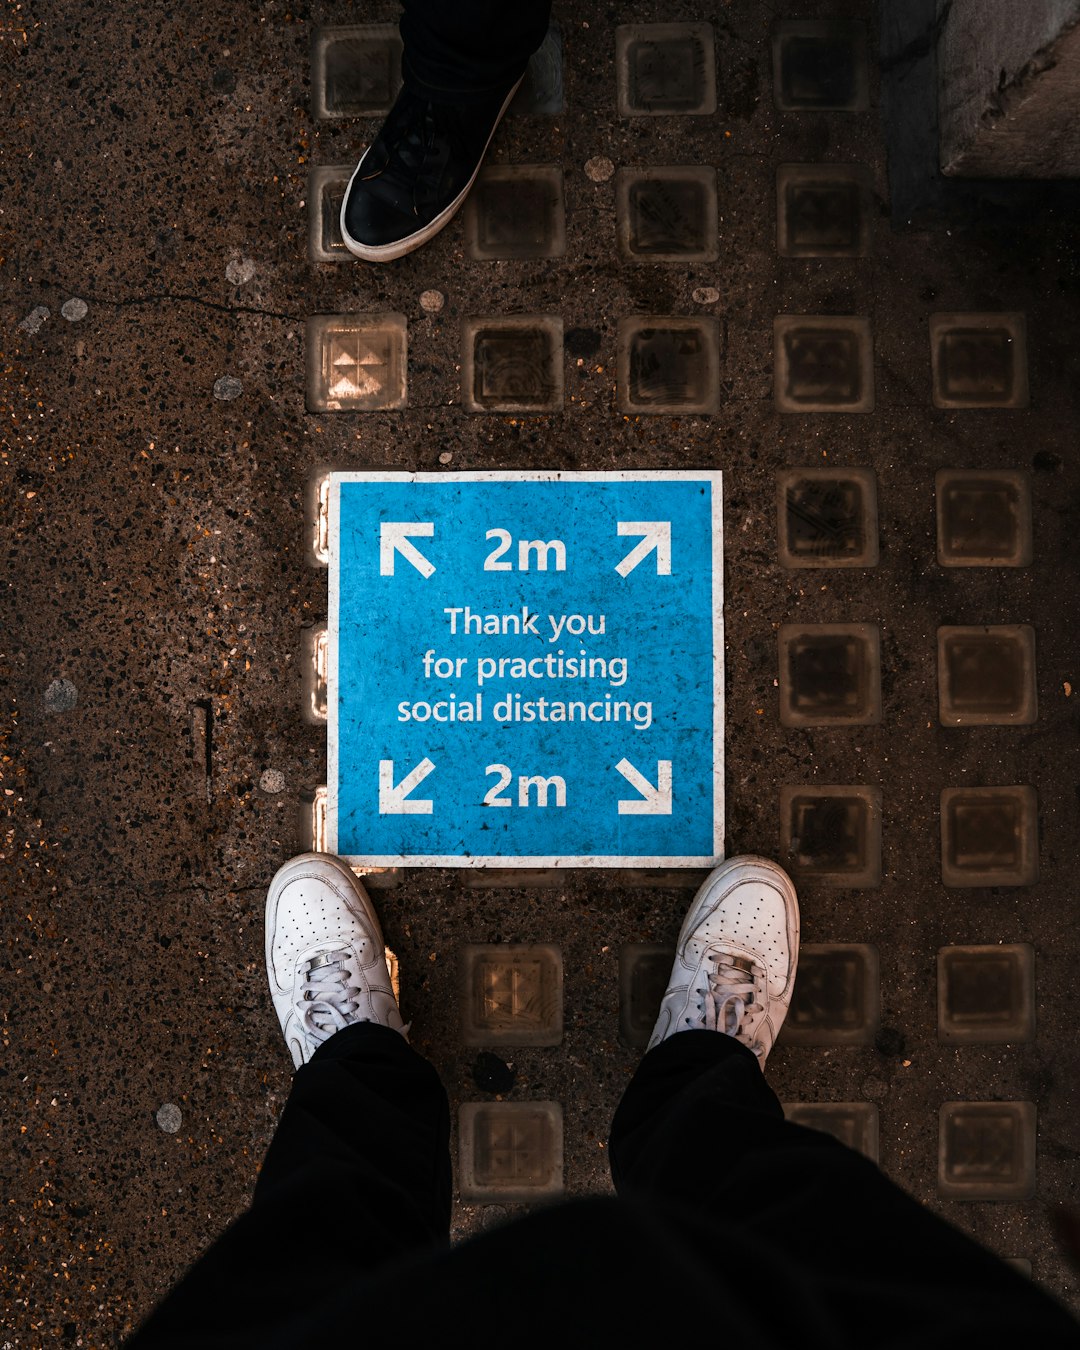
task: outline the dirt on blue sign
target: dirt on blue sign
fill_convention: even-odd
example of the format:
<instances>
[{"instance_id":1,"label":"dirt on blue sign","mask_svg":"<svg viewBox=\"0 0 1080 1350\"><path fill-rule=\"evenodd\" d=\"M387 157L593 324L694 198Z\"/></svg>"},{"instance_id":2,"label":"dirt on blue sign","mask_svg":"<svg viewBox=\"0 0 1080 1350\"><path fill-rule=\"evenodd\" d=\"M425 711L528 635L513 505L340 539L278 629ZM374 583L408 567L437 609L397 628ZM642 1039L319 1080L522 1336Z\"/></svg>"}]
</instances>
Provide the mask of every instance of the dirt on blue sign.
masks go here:
<instances>
[{"instance_id":1,"label":"dirt on blue sign","mask_svg":"<svg viewBox=\"0 0 1080 1350\"><path fill-rule=\"evenodd\" d=\"M706 471L571 473L509 471L467 474L336 473L330 483L328 847L359 865L705 867L723 853L722 475Z\"/></svg>"}]
</instances>

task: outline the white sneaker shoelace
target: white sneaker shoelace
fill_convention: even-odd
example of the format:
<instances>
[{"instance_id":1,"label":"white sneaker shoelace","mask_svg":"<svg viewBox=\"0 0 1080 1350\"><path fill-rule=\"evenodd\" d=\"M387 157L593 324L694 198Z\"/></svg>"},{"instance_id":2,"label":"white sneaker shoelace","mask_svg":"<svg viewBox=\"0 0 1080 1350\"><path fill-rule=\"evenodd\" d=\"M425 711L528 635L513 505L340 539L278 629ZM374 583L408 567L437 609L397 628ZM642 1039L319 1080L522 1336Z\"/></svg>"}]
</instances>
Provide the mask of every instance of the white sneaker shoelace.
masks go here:
<instances>
[{"instance_id":1,"label":"white sneaker shoelace","mask_svg":"<svg viewBox=\"0 0 1080 1350\"><path fill-rule=\"evenodd\" d=\"M358 997L362 992L359 986L350 984L350 974L346 966L350 953L346 948L318 954L307 962L300 994L301 1004L301 1021L306 1031L314 1040L322 1040L354 1021L358 1006Z\"/></svg>"},{"instance_id":2,"label":"white sneaker shoelace","mask_svg":"<svg viewBox=\"0 0 1080 1350\"><path fill-rule=\"evenodd\" d=\"M760 1055L762 1047L754 1041L753 1032L764 1008L760 999L759 982L765 977L755 964L745 958L722 952L710 954L703 963L703 972L707 972L707 985L697 991L702 997L701 1007L705 1029L723 1032L738 1039L755 1053Z\"/></svg>"}]
</instances>

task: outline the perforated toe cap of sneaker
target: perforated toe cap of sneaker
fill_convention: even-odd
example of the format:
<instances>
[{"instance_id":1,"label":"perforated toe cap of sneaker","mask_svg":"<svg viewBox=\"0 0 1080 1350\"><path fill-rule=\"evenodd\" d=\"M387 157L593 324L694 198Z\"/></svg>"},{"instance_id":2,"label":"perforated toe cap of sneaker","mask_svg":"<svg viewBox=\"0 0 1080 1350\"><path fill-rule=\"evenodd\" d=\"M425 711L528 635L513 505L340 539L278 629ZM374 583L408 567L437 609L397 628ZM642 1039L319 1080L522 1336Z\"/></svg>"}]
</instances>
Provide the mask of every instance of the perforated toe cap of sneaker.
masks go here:
<instances>
[{"instance_id":1,"label":"perforated toe cap of sneaker","mask_svg":"<svg viewBox=\"0 0 1080 1350\"><path fill-rule=\"evenodd\" d=\"M376 959L379 936L363 913L357 899L349 890L347 881L299 871L272 894L267 916L268 958L279 989L291 988L297 963L302 953L316 947L351 944L365 964Z\"/></svg>"},{"instance_id":2,"label":"perforated toe cap of sneaker","mask_svg":"<svg viewBox=\"0 0 1080 1350\"><path fill-rule=\"evenodd\" d=\"M751 952L760 958L768 971L769 996L782 996L788 992L798 936L791 923L788 903L778 884L766 877L738 880L720 894L687 940L687 959L697 965L712 944L719 943Z\"/></svg>"}]
</instances>

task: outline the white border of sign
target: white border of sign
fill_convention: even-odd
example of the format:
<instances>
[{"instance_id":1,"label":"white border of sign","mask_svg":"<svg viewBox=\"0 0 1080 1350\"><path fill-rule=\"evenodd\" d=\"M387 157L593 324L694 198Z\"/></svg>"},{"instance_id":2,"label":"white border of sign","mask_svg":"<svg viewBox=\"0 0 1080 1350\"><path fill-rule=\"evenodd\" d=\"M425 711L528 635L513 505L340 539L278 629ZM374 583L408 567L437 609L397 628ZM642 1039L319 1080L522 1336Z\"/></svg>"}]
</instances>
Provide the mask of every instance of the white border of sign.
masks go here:
<instances>
[{"instance_id":1,"label":"white border of sign","mask_svg":"<svg viewBox=\"0 0 1080 1350\"><path fill-rule=\"evenodd\" d=\"M336 853L338 826L338 759L337 748L339 617L339 559L336 545L339 535L339 485L353 482L428 483L501 481L576 482L709 481L712 485L713 740L713 856L615 856L349 855L344 860L355 868L417 867L566 868L701 868L713 866L723 858L725 813L724 786L724 630L723 626L724 578L722 471L704 470L621 470L609 472L566 472L554 470L501 470L469 472L341 471L330 474L329 514L328 633L329 638L327 747L328 787L326 828L327 852Z\"/></svg>"}]
</instances>

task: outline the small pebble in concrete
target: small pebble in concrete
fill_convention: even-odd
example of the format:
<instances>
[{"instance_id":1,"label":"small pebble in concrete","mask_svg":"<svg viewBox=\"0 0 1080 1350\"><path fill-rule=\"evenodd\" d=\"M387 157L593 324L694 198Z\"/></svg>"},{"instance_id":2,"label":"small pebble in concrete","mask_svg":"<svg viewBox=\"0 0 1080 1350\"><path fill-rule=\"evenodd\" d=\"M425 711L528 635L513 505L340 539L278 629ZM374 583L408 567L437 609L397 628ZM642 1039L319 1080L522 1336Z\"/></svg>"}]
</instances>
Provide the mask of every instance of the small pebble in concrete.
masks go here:
<instances>
[{"instance_id":1,"label":"small pebble in concrete","mask_svg":"<svg viewBox=\"0 0 1080 1350\"><path fill-rule=\"evenodd\" d=\"M64 302L61 308L61 315L70 322L78 322L84 319L88 312L88 306L82 298L73 297Z\"/></svg>"},{"instance_id":2,"label":"small pebble in concrete","mask_svg":"<svg viewBox=\"0 0 1080 1350\"><path fill-rule=\"evenodd\" d=\"M175 1133L179 1130L182 1122L182 1114L179 1108L173 1103L165 1103L158 1110L156 1114L156 1122L164 1132Z\"/></svg>"},{"instance_id":3,"label":"small pebble in concrete","mask_svg":"<svg viewBox=\"0 0 1080 1350\"><path fill-rule=\"evenodd\" d=\"M720 298L720 292L714 287L698 287L692 293L692 298L695 303L704 305L717 303Z\"/></svg>"},{"instance_id":4,"label":"small pebble in concrete","mask_svg":"<svg viewBox=\"0 0 1080 1350\"><path fill-rule=\"evenodd\" d=\"M259 781L260 789L269 794L277 794L283 791L286 785L285 775L279 770L273 769L267 769L262 774Z\"/></svg>"},{"instance_id":5,"label":"small pebble in concrete","mask_svg":"<svg viewBox=\"0 0 1080 1350\"><path fill-rule=\"evenodd\" d=\"M256 267L254 261L246 257L236 257L229 262L226 268L226 278L233 285L238 286L243 285L253 280L256 274Z\"/></svg>"},{"instance_id":6,"label":"small pebble in concrete","mask_svg":"<svg viewBox=\"0 0 1080 1350\"><path fill-rule=\"evenodd\" d=\"M36 335L50 316L49 308L42 306L35 306L18 325L18 329L32 335Z\"/></svg>"},{"instance_id":7,"label":"small pebble in concrete","mask_svg":"<svg viewBox=\"0 0 1080 1350\"><path fill-rule=\"evenodd\" d=\"M447 465L452 462L453 456L452 452L444 451L439 456L439 464Z\"/></svg>"},{"instance_id":8,"label":"small pebble in concrete","mask_svg":"<svg viewBox=\"0 0 1080 1350\"><path fill-rule=\"evenodd\" d=\"M445 302L445 297L443 293L437 290L425 290L420 296L420 306L427 314L434 314L439 312L443 309Z\"/></svg>"},{"instance_id":9,"label":"small pebble in concrete","mask_svg":"<svg viewBox=\"0 0 1080 1350\"><path fill-rule=\"evenodd\" d=\"M234 377L224 376L216 380L213 389L214 398L224 401L233 400L241 395L243 391L242 382Z\"/></svg>"},{"instance_id":10,"label":"small pebble in concrete","mask_svg":"<svg viewBox=\"0 0 1080 1350\"><path fill-rule=\"evenodd\" d=\"M75 708L78 698L76 686L70 681L65 679L54 679L45 690L43 702L46 712L52 714L69 712Z\"/></svg>"},{"instance_id":11,"label":"small pebble in concrete","mask_svg":"<svg viewBox=\"0 0 1080 1350\"><path fill-rule=\"evenodd\" d=\"M615 167L613 161L603 155L588 160L585 165L585 171L588 178L592 181L597 183L606 181L612 177Z\"/></svg>"}]
</instances>

